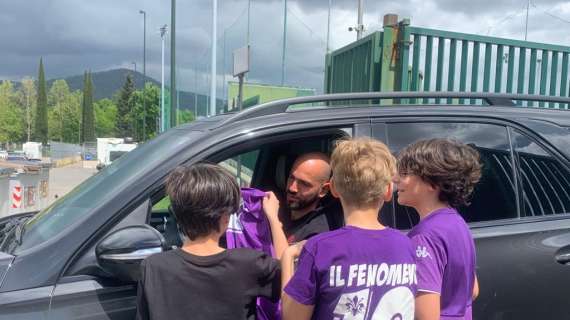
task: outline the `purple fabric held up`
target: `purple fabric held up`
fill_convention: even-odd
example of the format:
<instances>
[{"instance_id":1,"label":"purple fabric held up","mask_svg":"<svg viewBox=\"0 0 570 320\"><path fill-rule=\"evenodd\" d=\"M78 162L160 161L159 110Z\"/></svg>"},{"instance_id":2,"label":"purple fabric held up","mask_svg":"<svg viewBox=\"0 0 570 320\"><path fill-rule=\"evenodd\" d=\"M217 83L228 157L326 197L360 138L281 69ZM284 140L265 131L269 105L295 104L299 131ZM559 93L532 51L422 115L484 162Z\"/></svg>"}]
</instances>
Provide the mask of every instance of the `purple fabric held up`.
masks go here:
<instances>
[{"instance_id":1,"label":"purple fabric held up","mask_svg":"<svg viewBox=\"0 0 570 320\"><path fill-rule=\"evenodd\" d=\"M265 196L265 192L252 188L241 188L242 204L239 211L231 216L229 225L226 234L227 249L238 248L249 248L267 253L275 258L275 252L272 243L271 228L263 210L263 199ZM263 298L258 298L257 303L257 319L265 320L276 319L281 319L279 303L274 303L267 299Z\"/></svg>"}]
</instances>

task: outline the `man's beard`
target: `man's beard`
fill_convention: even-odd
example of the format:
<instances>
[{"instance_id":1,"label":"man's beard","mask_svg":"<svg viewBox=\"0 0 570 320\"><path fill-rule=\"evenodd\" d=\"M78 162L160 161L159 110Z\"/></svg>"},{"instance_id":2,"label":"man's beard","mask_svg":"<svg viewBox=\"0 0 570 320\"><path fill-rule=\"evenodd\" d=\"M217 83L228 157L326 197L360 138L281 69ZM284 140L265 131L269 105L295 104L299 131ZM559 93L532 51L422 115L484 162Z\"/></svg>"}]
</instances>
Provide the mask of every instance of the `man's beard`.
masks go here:
<instances>
[{"instance_id":1,"label":"man's beard","mask_svg":"<svg viewBox=\"0 0 570 320\"><path fill-rule=\"evenodd\" d=\"M291 193L288 193L287 196L291 196L295 198L292 203L288 201L287 202L289 209L294 210L302 210L308 207L309 207L318 201L319 201L319 197L318 193L316 193L310 197L303 199L299 198L295 195Z\"/></svg>"}]
</instances>

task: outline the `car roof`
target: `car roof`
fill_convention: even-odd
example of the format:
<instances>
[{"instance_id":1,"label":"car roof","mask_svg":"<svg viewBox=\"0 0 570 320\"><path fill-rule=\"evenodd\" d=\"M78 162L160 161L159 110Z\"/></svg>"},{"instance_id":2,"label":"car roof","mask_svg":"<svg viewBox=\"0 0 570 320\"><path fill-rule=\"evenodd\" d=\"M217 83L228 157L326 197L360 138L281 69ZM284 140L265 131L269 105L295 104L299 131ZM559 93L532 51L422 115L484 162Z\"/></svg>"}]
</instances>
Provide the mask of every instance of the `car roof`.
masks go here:
<instances>
[{"instance_id":1,"label":"car roof","mask_svg":"<svg viewBox=\"0 0 570 320\"><path fill-rule=\"evenodd\" d=\"M514 121L518 121L522 119L546 121L564 127L570 127L570 110L531 107L511 106L452 105L354 105L350 106L342 105L327 107L308 107L286 111L281 113L262 115L241 120L243 123L253 122L257 123L261 122L272 123L274 116L294 122L329 119L337 119L349 117L367 117L446 116L466 116L491 117ZM207 118L203 118L176 128L182 130L205 131L220 128L229 123L238 113L226 113Z\"/></svg>"}]
</instances>

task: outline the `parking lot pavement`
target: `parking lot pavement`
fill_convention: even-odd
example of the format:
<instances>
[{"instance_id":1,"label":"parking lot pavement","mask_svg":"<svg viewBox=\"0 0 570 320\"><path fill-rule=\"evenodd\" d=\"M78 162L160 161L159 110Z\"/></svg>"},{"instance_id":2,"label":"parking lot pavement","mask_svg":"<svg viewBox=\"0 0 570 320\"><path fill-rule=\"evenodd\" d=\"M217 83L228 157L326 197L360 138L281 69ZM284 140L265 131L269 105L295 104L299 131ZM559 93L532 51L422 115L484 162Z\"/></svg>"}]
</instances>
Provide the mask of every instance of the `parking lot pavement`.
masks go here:
<instances>
[{"instance_id":1,"label":"parking lot pavement","mask_svg":"<svg viewBox=\"0 0 570 320\"><path fill-rule=\"evenodd\" d=\"M63 196L70 191L76 186L97 172L96 169L88 164L84 165L82 161L65 167L53 168L50 171L49 194L49 204L53 203L58 198Z\"/></svg>"}]
</instances>

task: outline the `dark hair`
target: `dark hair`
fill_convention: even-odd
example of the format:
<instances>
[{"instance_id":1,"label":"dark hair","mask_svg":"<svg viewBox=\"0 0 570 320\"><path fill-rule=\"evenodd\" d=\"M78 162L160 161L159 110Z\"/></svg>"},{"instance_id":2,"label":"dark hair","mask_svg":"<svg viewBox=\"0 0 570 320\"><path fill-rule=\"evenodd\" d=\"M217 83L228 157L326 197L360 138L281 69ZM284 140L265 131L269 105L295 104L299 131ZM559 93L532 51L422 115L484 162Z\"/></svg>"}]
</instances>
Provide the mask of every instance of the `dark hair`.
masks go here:
<instances>
[{"instance_id":1,"label":"dark hair","mask_svg":"<svg viewBox=\"0 0 570 320\"><path fill-rule=\"evenodd\" d=\"M398 160L398 170L401 175L415 175L419 177L424 181L440 189L439 200L447 202L451 206L455 208L463 206L468 206L470 203L469 199L473 191L475 186L481 178L481 166L479 158L479 154L474 148L453 140L443 139L431 139L419 141L406 147L399 153Z\"/></svg>"},{"instance_id":2,"label":"dark hair","mask_svg":"<svg viewBox=\"0 0 570 320\"><path fill-rule=\"evenodd\" d=\"M171 208L182 232L192 240L219 231L219 222L221 217L238 211L240 203L240 190L235 178L225 169L218 165L205 163L197 163L199 164L179 166L170 173L166 180L166 190L171 202Z\"/></svg>"}]
</instances>

